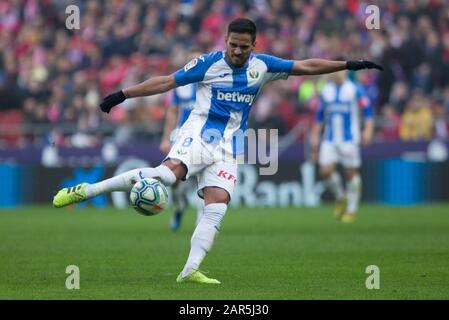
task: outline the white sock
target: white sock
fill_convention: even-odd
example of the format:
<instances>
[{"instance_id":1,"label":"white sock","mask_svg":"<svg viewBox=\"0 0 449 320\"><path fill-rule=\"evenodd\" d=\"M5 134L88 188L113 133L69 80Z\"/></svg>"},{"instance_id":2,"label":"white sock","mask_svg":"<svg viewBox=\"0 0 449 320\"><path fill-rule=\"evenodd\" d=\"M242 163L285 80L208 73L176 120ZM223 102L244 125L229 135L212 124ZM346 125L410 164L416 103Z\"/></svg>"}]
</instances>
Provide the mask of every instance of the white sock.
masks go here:
<instances>
[{"instance_id":1,"label":"white sock","mask_svg":"<svg viewBox=\"0 0 449 320\"><path fill-rule=\"evenodd\" d=\"M205 206L203 215L196 228L191 239L191 249L186 263L182 272L182 277L187 276L193 270L197 270L208 252L209 252L213 244L215 238L219 232L221 223L227 209L227 205L223 203L213 203Z\"/></svg>"},{"instance_id":2,"label":"white sock","mask_svg":"<svg viewBox=\"0 0 449 320\"><path fill-rule=\"evenodd\" d=\"M199 197L198 196L197 205L197 215L195 225L197 226L199 223L203 215L204 205L204 200Z\"/></svg>"},{"instance_id":3,"label":"white sock","mask_svg":"<svg viewBox=\"0 0 449 320\"><path fill-rule=\"evenodd\" d=\"M120 191L130 191L136 182L144 178L158 178L166 185L170 185L176 182L176 177L172 171L166 165L160 165L155 168L142 168L134 169L94 184L89 184L86 188L86 194L88 198L94 197L107 192Z\"/></svg>"},{"instance_id":4,"label":"white sock","mask_svg":"<svg viewBox=\"0 0 449 320\"><path fill-rule=\"evenodd\" d=\"M342 179L339 173L334 171L331 175L327 178L326 183L329 188L333 194L336 200L340 200L344 197L344 193L343 188Z\"/></svg>"},{"instance_id":5,"label":"white sock","mask_svg":"<svg viewBox=\"0 0 449 320\"><path fill-rule=\"evenodd\" d=\"M347 185L348 203L347 212L350 213L356 213L358 209L361 193L361 178L359 174L358 174L354 176L353 176L351 180L349 180Z\"/></svg>"}]
</instances>

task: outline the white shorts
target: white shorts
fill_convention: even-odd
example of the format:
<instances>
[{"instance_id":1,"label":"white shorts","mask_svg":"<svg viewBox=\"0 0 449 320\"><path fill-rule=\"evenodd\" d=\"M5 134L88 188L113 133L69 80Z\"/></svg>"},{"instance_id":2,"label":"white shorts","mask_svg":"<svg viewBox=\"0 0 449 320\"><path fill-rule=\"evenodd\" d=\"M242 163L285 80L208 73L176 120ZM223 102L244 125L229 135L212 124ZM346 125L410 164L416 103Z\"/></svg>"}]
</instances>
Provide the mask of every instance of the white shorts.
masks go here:
<instances>
[{"instance_id":1,"label":"white shorts","mask_svg":"<svg viewBox=\"0 0 449 320\"><path fill-rule=\"evenodd\" d=\"M176 159L181 161L187 168L187 173L185 179L196 175L198 182L198 195L203 199L203 189L206 187L218 187L224 189L229 194L229 198L231 199L237 180L237 161L229 158L224 158L220 145L209 144L201 139L200 132L201 129L194 125L187 124L180 128L176 140L166 158L167 159Z\"/></svg>"},{"instance_id":2,"label":"white shorts","mask_svg":"<svg viewBox=\"0 0 449 320\"><path fill-rule=\"evenodd\" d=\"M359 168L361 164L361 161L359 144L354 142L349 142L335 143L328 141L322 141L320 146L319 155L319 165L324 166L339 163L348 168Z\"/></svg>"}]
</instances>

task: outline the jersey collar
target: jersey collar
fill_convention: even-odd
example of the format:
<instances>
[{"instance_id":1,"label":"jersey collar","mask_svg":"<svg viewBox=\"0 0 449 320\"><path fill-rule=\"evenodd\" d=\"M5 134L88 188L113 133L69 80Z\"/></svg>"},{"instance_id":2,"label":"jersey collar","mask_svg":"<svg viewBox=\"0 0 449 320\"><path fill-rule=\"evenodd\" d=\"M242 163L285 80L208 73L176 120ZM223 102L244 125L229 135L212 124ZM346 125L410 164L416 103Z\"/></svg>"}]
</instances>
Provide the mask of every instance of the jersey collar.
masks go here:
<instances>
[{"instance_id":1,"label":"jersey collar","mask_svg":"<svg viewBox=\"0 0 449 320\"><path fill-rule=\"evenodd\" d=\"M227 52L223 51L222 50L223 56L223 58L227 65L233 70L243 70L247 69L249 65L249 61L253 58L253 53L251 53L248 59L245 64L241 67L236 67L234 66L228 61L225 53Z\"/></svg>"}]
</instances>

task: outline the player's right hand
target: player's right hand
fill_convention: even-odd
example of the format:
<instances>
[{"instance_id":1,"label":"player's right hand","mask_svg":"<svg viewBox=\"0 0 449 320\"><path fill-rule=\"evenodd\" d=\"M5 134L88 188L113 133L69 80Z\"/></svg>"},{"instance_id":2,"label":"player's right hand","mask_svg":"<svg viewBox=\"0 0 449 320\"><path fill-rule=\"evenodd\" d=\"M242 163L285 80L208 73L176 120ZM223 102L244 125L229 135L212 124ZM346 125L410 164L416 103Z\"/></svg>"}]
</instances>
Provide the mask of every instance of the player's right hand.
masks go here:
<instances>
[{"instance_id":1,"label":"player's right hand","mask_svg":"<svg viewBox=\"0 0 449 320\"><path fill-rule=\"evenodd\" d=\"M104 112L109 113L112 108L126 100L126 96L124 95L123 91L119 91L111 94L105 97L100 105L100 109Z\"/></svg>"},{"instance_id":2,"label":"player's right hand","mask_svg":"<svg viewBox=\"0 0 449 320\"><path fill-rule=\"evenodd\" d=\"M318 154L320 139L319 135L312 133L309 138L309 141L311 149L311 160L313 161L317 161L318 159Z\"/></svg>"},{"instance_id":3,"label":"player's right hand","mask_svg":"<svg viewBox=\"0 0 449 320\"><path fill-rule=\"evenodd\" d=\"M320 137L312 132L309 137L309 142L312 149L318 149L320 141Z\"/></svg>"},{"instance_id":4,"label":"player's right hand","mask_svg":"<svg viewBox=\"0 0 449 320\"><path fill-rule=\"evenodd\" d=\"M367 130L365 129L362 133L362 143L365 145L371 144L373 137L372 131L371 130Z\"/></svg>"},{"instance_id":5,"label":"player's right hand","mask_svg":"<svg viewBox=\"0 0 449 320\"><path fill-rule=\"evenodd\" d=\"M319 153L318 148L312 148L311 152L310 157L313 162L317 162L319 158Z\"/></svg>"}]
</instances>

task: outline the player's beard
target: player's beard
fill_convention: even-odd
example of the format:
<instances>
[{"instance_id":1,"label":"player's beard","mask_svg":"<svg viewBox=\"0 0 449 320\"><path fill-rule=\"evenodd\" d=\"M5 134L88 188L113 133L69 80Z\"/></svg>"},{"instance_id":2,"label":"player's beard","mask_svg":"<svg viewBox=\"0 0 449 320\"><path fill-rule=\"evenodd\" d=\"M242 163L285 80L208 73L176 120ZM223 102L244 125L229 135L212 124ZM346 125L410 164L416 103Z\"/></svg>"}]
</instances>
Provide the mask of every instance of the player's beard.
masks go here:
<instances>
[{"instance_id":1,"label":"player's beard","mask_svg":"<svg viewBox=\"0 0 449 320\"><path fill-rule=\"evenodd\" d=\"M243 58L243 56L234 56L234 62L235 60L234 65L235 65L240 67L244 65Z\"/></svg>"},{"instance_id":2,"label":"player's beard","mask_svg":"<svg viewBox=\"0 0 449 320\"><path fill-rule=\"evenodd\" d=\"M229 62L234 66L237 67L241 67L245 65L246 61L243 54L239 56L231 55L227 54L226 57Z\"/></svg>"}]
</instances>

